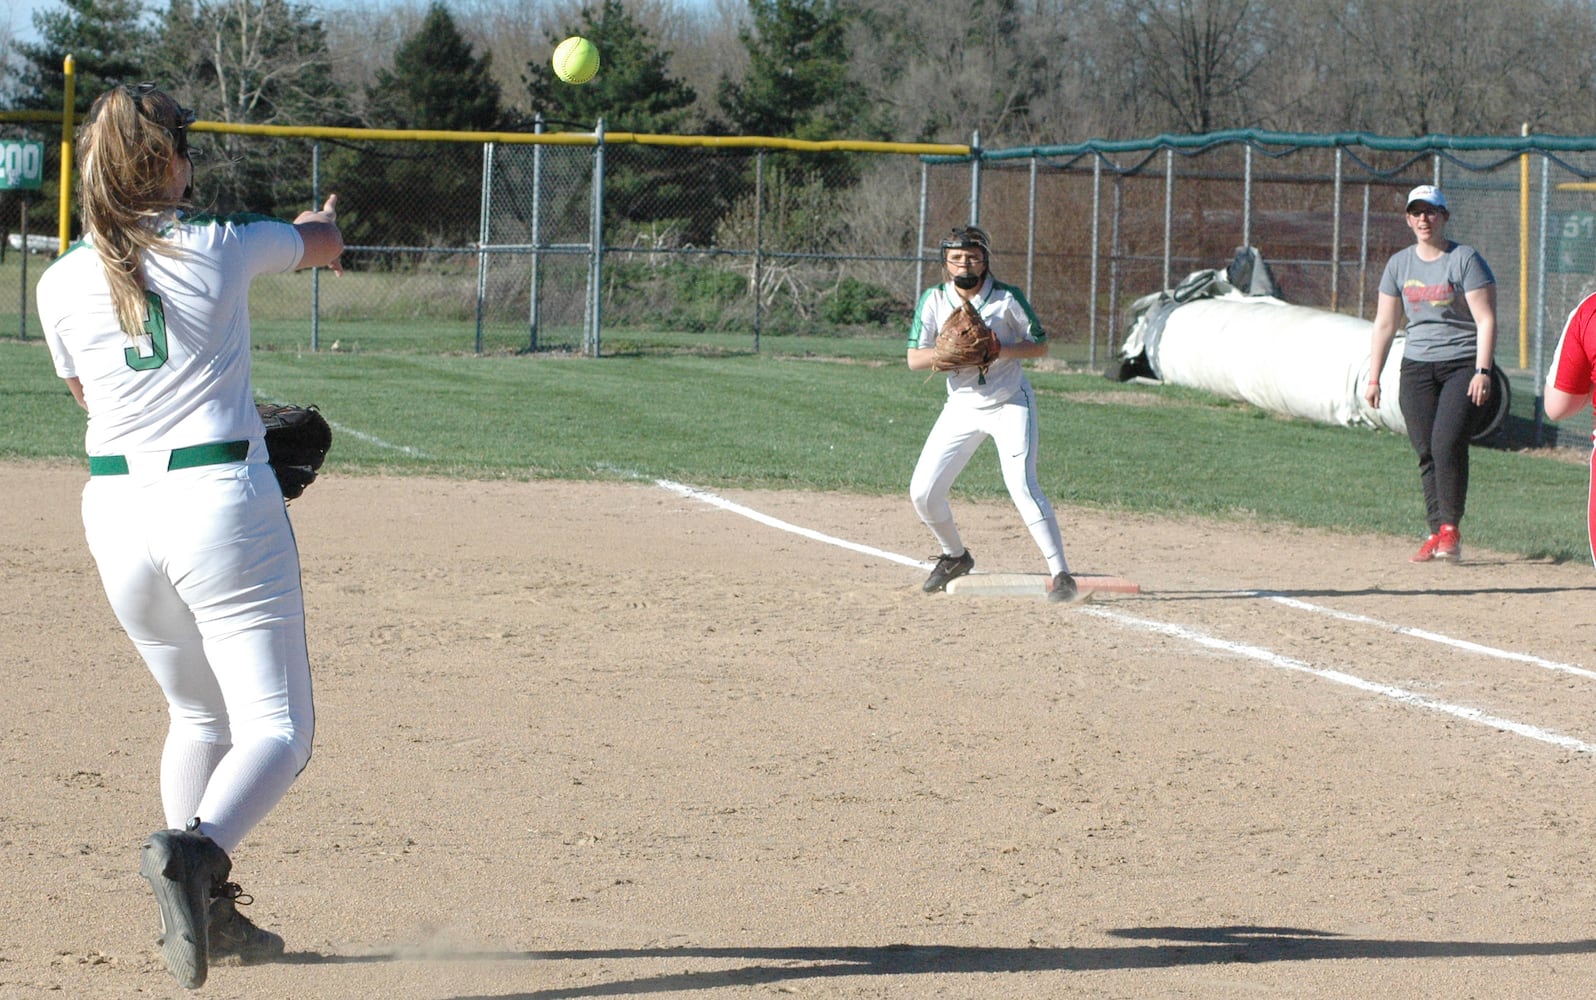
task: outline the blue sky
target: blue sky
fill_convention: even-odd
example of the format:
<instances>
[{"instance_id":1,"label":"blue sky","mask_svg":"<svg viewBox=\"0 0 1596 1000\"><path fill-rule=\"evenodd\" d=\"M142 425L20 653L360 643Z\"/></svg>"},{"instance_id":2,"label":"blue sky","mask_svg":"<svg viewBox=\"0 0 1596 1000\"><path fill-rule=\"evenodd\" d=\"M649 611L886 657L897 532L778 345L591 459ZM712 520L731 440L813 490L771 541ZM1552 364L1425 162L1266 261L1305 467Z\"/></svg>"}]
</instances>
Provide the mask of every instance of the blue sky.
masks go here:
<instances>
[{"instance_id":1,"label":"blue sky","mask_svg":"<svg viewBox=\"0 0 1596 1000\"><path fill-rule=\"evenodd\" d=\"M6 0L9 7L9 21L14 39L36 41L37 37L32 28L32 11L39 7L54 5L55 0Z\"/></svg>"}]
</instances>

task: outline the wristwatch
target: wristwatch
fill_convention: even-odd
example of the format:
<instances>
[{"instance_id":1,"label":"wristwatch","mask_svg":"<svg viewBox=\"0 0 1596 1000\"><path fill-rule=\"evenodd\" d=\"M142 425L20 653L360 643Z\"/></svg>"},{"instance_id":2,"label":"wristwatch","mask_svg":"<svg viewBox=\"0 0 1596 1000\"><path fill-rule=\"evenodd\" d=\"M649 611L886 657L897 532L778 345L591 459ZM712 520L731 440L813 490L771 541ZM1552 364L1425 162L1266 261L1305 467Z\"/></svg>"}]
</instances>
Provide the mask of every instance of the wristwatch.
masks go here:
<instances>
[{"instance_id":1,"label":"wristwatch","mask_svg":"<svg viewBox=\"0 0 1596 1000\"><path fill-rule=\"evenodd\" d=\"M1473 371L1478 375L1488 375L1491 373L1491 369L1487 368L1477 368Z\"/></svg>"}]
</instances>

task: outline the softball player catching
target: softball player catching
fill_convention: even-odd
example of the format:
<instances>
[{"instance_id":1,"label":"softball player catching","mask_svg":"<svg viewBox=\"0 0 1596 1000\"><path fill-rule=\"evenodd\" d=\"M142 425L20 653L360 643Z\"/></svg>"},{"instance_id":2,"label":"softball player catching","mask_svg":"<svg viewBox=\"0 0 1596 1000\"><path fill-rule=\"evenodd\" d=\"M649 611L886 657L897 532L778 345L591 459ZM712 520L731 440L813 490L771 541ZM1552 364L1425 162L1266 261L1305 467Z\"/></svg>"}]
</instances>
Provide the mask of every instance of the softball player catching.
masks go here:
<instances>
[{"instance_id":1,"label":"softball player catching","mask_svg":"<svg viewBox=\"0 0 1596 1000\"><path fill-rule=\"evenodd\" d=\"M1584 299L1569 316L1557 346L1544 389L1544 412L1549 419L1560 420L1571 416L1593 401L1593 392L1596 388L1596 294ZM1596 447L1593 447L1590 463L1592 477L1588 486L1587 509L1588 537L1594 562L1596 562Z\"/></svg>"},{"instance_id":2,"label":"softball player catching","mask_svg":"<svg viewBox=\"0 0 1596 1000\"><path fill-rule=\"evenodd\" d=\"M929 593L943 590L950 581L971 571L975 560L961 540L948 499L952 485L982 443L991 437L997 446L1005 486L1048 565L1048 600L1073 604L1084 597L1068 569L1056 516L1037 479L1037 459L1039 439L1034 393L1020 362L1047 355L1046 335L1021 290L993 279L989 266L989 238L980 228L955 229L939 248L946 281L924 292L918 304L907 340L907 365L913 371L933 369L937 335L951 315L969 302L1002 346L988 368L960 368L947 375L947 400L924 445L911 479L910 493L916 512L937 538L942 551L922 589Z\"/></svg>"},{"instance_id":3,"label":"softball player catching","mask_svg":"<svg viewBox=\"0 0 1596 1000\"><path fill-rule=\"evenodd\" d=\"M84 239L48 268L38 284L39 311L56 371L88 415L86 439L90 476L81 501L86 537L113 611L166 696L170 720L159 770L165 825L142 845L140 871L153 887L161 920L160 950L171 974L187 989L203 985L212 955L260 961L282 954L283 940L238 914L241 890L230 878L232 851L288 790L311 756L313 711L298 553L282 495L267 456L251 383L247 291L255 275L336 264L343 245L331 197L321 211L303 213L292 223L255 216L221 219L181 215L192 177L187 128L195 116L151 84L115 87L96 99L77 138Z\"/></svg>"}]
</instances>

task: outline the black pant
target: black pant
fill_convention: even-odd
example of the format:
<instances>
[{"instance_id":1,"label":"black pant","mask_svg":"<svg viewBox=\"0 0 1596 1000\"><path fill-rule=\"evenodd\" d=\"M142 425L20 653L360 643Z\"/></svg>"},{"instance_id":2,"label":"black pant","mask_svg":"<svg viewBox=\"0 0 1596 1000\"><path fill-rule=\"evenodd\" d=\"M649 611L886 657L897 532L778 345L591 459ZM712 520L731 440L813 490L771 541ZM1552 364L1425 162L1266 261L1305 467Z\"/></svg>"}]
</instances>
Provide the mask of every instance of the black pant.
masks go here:
<instances>
[{"instance_id":1,"label":"black pant","mask_svg":"<svg viewBox=\"0 0 1596 1000\"><path fill-rule=\"evenodd\" d=\"M1469 476L1469 444L1472 430L1480 414L1468 395L1468 386L1475 372L1475 358L1468 358L1437 362L1401 361L1399 403L1412 446L1417 454L1429 530L1433 535L1442 524L1458 525L1464 515Z\"/></svg>"}]
</instances>

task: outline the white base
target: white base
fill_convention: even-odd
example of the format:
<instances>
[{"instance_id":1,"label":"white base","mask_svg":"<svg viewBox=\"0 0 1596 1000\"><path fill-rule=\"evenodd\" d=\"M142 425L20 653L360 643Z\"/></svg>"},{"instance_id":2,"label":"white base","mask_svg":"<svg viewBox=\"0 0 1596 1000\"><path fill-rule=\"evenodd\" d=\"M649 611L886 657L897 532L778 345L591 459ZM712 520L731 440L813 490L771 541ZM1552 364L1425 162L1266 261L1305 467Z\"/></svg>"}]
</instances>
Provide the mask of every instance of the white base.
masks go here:
<instances>
[{"instance_id":1,"label":"white base","mask_svg":"<svg viewBox=\"0 0 1596 1000\"><path fill-rule=\"evenodd\" d=\"M1046 597L1049 576L1038 574L1003 573L972 573L955 579L947 584L945 589L947 593L980 596L1023 596ZM1076 575L1077 588L1084 592L1140 593L1140 585L1120 577Z\"/></svg>"}]
</instances>

